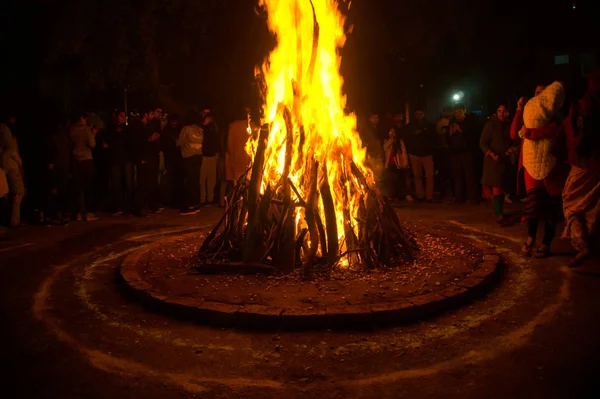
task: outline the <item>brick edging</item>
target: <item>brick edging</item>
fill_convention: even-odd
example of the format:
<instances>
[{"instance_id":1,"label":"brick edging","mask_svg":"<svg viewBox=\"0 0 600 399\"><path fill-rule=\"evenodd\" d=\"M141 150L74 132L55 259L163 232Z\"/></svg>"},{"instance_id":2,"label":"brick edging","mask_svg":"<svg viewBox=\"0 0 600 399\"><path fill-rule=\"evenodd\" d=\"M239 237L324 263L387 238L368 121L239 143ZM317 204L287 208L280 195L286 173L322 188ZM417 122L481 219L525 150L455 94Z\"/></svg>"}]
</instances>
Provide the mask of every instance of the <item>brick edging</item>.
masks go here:
<instances>
[{"instance_id":1,"label":"brick edging","mask_svg":"<svg viewBox=\"0 0 600 399\"><path fill-rule=\"evenodd\" d=\"M167 315L191 320L204 324L261 329L281 328L286 329L304 329L330 327L343 327L366 328L376 325L399 324L410 322L462 306L487 293L498 279L500 272L500 257L495 249L470 242L470 244L483 252L484 256L482 263L464 279L440 291L406 298L393 302L365 305L332 306L324 309L286 308L253 304L247 305L236 305L205 301L201 302L197 299L181 297L169 297L142 279L138 271L138 264L140 258L157 247L198 234L196 232L171 238L150 244L137 250L126 256L119 269L119 279L126 291L150 310L162 312Z\"/></svg>"}]
</instances>

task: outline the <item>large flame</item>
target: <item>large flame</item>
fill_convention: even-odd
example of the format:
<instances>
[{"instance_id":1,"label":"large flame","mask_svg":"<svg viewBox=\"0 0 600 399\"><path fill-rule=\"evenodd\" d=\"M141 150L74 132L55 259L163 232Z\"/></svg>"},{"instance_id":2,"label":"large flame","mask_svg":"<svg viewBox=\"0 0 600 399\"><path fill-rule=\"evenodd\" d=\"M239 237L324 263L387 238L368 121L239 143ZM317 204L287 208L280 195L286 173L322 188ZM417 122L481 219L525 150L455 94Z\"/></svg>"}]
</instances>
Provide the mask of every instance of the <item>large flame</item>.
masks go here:
<instances>
[{"instance_id":1,"label":"large flame","mask_svg":"<svg viewBox=\"0 0 600 399\"><path fill-rule=\"evenodd\" d=\"M369 184L373 182L373 174L365 165L366 154L356 129L356 115L345 113L346 97L342 92L343 80L339 71L341 59L337 51L345 45L344 18L333 0L261 0L259 5L267 7L269 29L276 35L277 45L260 70L266 86L263 123L269 123L270 128L265 155L265 166L261 189L263 194L267 186L276 188L282 180L286 154L286 127L285 110L289 111L293 128L293 153L289 176L302 198L307 199L309 188L309 166L313 160L319 163L319 183L328 178L335 209L341 253L345 251L345 240L344 211L346 211L346 222L358 234L355 221L358 217L362 184L350 176L348 164L353 161L366 177ZM296 211L296 226L298 230L304 227L305 210L299 206ZM257 145L257 138L249 142L248 150L253 155ZM322 199L318 199L317 208L325 221ZM318 23L318 46L314 43L315 29L315 16ZM300 141L304 134L304 144ZM293 192L294 200L299 200Z\"/></svg>"}]
</instances>

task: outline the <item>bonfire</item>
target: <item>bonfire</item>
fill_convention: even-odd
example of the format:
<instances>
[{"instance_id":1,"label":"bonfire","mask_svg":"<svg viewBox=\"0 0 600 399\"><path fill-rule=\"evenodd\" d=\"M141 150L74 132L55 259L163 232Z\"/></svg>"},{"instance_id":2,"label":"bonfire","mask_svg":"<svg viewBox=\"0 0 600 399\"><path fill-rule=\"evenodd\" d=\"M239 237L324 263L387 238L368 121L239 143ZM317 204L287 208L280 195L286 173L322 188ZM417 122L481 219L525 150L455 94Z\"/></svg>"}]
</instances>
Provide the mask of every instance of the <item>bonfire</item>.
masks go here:
<instances>
[{"instance_id":1,"label":"bonfire","mask_svg":"<svg viewBox=\"0 0 600 399\"><path fill-rule=\"evenodd\" d=\"M260 0L260 5L267 9L269 28L277 39L277 45L257 73L262 82L263 113L260 126L248 127L249 137L247 148L252 161L246 173L239 178L227 199L225 213L201 245L199 256L201 263L224 263L264 264L286 273L300 270L307 276L312 276L317 266L321 270L344 268L350 270L366 270L413 258L414 242L376 186L374 174L356 128L356 115L345 113L346 98L342 91L343 81L339 71L341 59L337 51L345 44L344 19L334 0Z\"/></svg>"}]
</instances>

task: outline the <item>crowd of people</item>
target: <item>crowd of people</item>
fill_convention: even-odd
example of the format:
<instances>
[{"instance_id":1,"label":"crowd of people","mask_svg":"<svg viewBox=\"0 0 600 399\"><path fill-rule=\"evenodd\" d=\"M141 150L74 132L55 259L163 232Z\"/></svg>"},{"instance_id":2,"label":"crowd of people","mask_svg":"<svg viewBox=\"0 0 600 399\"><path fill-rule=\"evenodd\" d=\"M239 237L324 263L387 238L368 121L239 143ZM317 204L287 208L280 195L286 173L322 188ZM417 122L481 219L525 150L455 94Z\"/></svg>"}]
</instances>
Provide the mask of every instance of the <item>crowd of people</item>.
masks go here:
<instances>
[{"instance_id":1,"label":"crowd of people","mask_svg":"<svg viewBox=\"0 0 600 399\"><path fill-rule=\"evenodd\" d=\"M127 214L142 217L163 211L166 205L178 209L181 215L194 215L203 207L222 206L227 181L239 177L240 164L247 168L249 160L244 148L248 137L247 129L248 115L243 109L225 133L221 134L209 108L199 111L189 110L182 122L177 115L167 116L160 107L127 114L124 110L115 110L106 128L102 129L90 122L87 113L80 113L65 119L42 144L44 159L37 163L41 170L33 171L42 177L37 180L40 197L36 216L40 223L50 225L65 225L71 220L91 221L96 219L93 210L101 208L114 215ZM27 226L21 219L21 205L30 181L25 178L25 167L19 148L17 119L12 115L0 124L0 150L6 188L0 195L9 194L8 224L13 227Z\"/></svg>"},{"instance_id":2,"label":"crowd of people","mask_svg":"<svg viewBox=\"0 0 600 399\"><path fill-rule=\"evenodd\" d=\"M483 201L491 202L496 221L502 226L510 226L514 219L504 211L504 203L519 200L525 203L521 220L527 227L527 237L523 240L522 251L525 256L540 258L550 256L550 250L562 212L565 219L564 237L570 239L578 253L569 265L575 267L588 257L598 234L597 224L600 209L600 71L589 75L587 91L583 97L568 104L563 83L555 82L549 85L538 85L532 98L520 97L513 119L506 104L500 104L494 113L483 124L461 104L445 108L442 116L435 124L427 121L423 107L415 107L410 122L405 124L401 113L387 115L383 122L378 113L373 112L360 132L367 149L369 166L374 170L386 197L393 202L405 201L434 202L442 200L455 203L467 202L475 205ZM537 235L540 222L544 225L541 245L537 246Z\"/></svg>"},{"instance_id":3,"label":"crowd of people","mask_svg":"<svg viewBox=\"0 0 600 399\"><path fill-rule=\"evenodd\" d=\"M409 201L427 202L444 201L477 204L483 200L491 202L496 221L504 227L512 222L504 210L505 201L522 200L525 204L522 217L528 233L522 245L523 255L541 258L549 256L562 208L566 223L564 234L579 252L571 264L575 266L588 257L597 234L597 221L600 208L600 71L590 75L587 92L578 100L565 105L565 89L560 82L537 86L533 98L519 98L513 119L506 104L500 104L493 115L484 121L469 112L463 104L445 108L436 124L428 122L423 108L416 106L406 124L403 113L389 114L384 118L374 111L359 131L367 151L367 164L372 168L385 196L392 202ZM125 213L141 217L162 211L165 205L178 209L181 215L194 215L203 207L224 205L226 189L247 170L250 160L245 148L251 119L249 108L242 109L225 131L220 131L210 109L190 110L181 121L177 115L166 115L161 108L156 107L127 115L124 110L115 110L106 128L100 129L83 113L65 119L43 144L42 183L37 192L42 199L38 208L39 222L46 224L66 224L73 219L87 221L96 219L92 211L102 206L113 215ZM9 225L15 227L25 226L21 219L21 204L26 194L24 162L19 149L17 119L12 115L0 122L0 197L9 194ZM544 225L541 245L537 246L537 234L540 221Z\"/></svg>"}]
</instances>

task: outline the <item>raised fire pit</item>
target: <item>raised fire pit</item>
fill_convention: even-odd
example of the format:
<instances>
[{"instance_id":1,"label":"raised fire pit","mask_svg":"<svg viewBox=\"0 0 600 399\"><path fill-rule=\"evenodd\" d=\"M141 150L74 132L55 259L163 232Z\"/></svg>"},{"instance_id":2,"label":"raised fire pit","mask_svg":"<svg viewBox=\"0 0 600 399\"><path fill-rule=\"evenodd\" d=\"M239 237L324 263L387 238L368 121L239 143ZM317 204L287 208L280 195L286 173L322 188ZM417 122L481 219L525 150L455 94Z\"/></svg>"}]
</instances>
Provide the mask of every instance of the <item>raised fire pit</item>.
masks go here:
<instances>
[{"instance_id":1,"label":"raised fire pit","mask_svg":"<svg viewBox=\"0 0 600 399\"><path fill-rule=\"evenodd\" d=\"M382 268L372 271L343 271L306 280L301 273L285 274L267 267L246 265L208 266L199 271L196 265L196 253L200 244L197 234L191 234L152 244L129 255L122 264L121 275L130 292L153 309L206 324L255 328L301 328L344 327L361 328L376 325L406 322L425 317L463 304L484 293L498 275L499 258L493 249L480 247L444 232L425 233L416 228L421 237L417 244L420 249L418 259L393 268Z\"/></svg>"}]
</instances>

